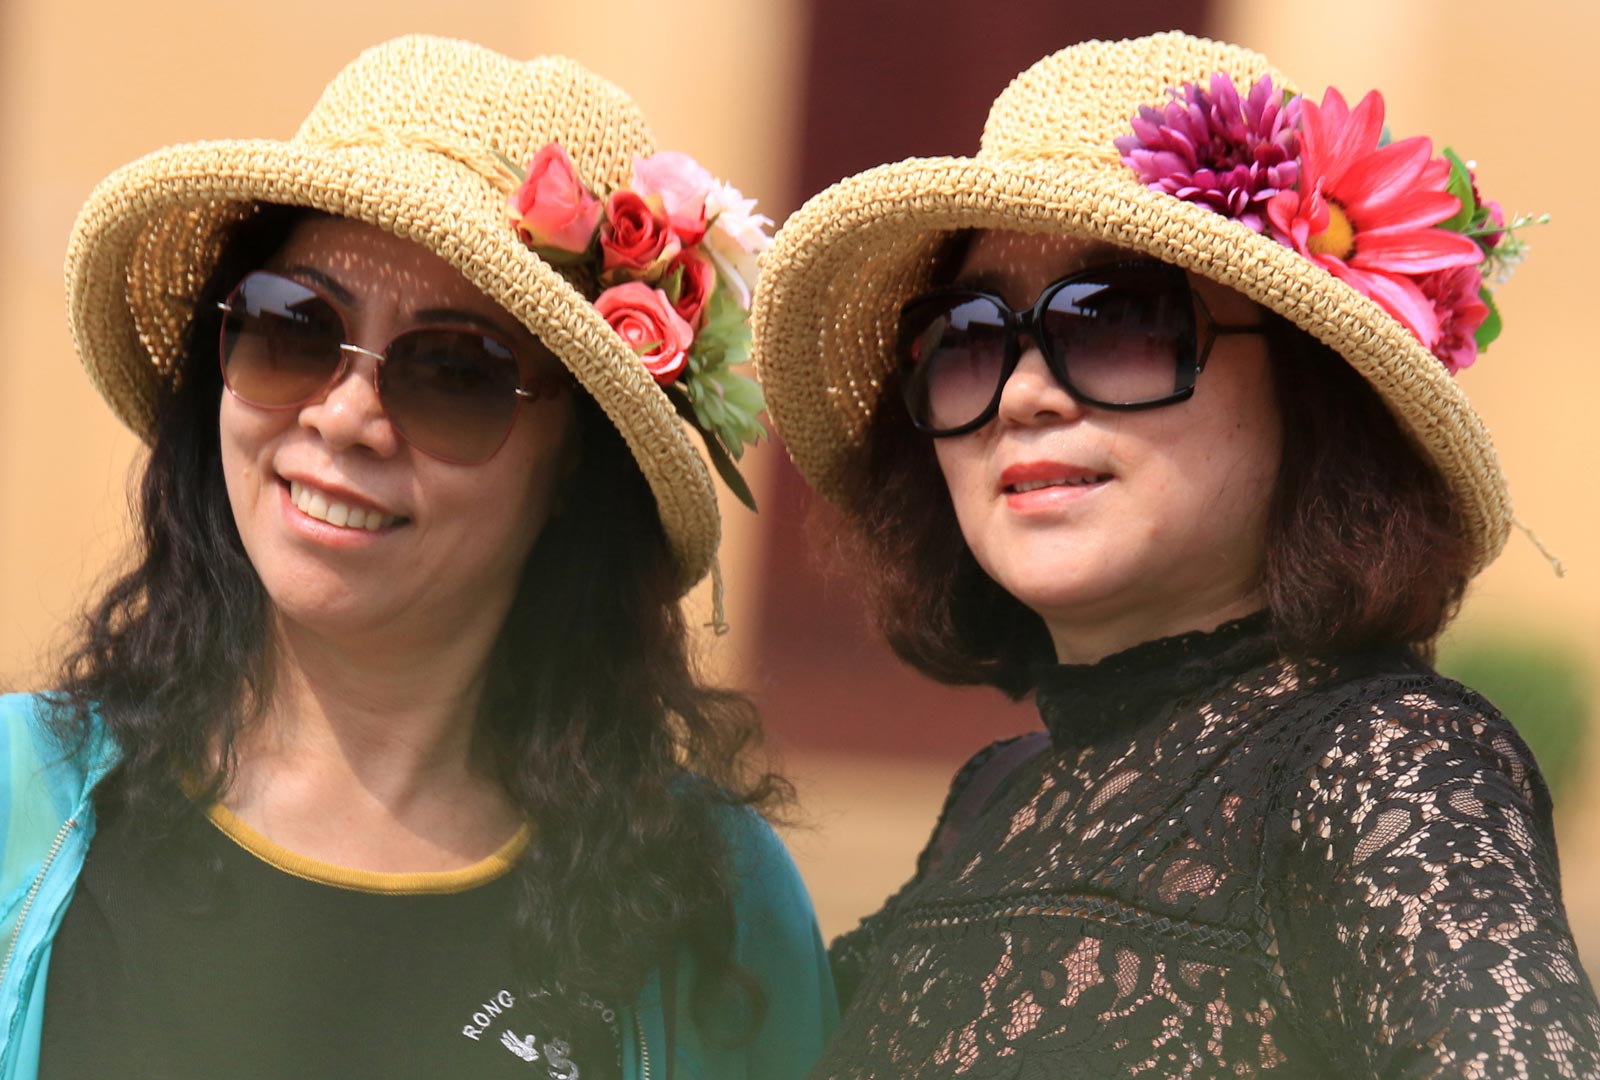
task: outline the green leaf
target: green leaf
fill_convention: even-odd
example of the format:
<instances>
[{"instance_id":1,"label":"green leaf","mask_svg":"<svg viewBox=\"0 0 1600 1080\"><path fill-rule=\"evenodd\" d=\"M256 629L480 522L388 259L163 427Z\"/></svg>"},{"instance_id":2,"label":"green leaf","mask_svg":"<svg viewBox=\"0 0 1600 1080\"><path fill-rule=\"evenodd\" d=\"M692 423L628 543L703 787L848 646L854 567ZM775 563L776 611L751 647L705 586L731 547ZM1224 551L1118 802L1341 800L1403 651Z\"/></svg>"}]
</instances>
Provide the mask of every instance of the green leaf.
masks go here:
<instances>
[{"instance_id":1,"label":"green leaf","mask_svg":"<svg viewBox=\"0 0 1600 1080\"><path fill-rule=\"evenodd\" d=\"M1489 314L1475 333L1475 341L1480 352L1486 351L1488 347L1499 335L1502 329L1502 320L1488 287L1481 287L1479 294L1480 300L1489 308Z\"/></svg>"},{"instance_id":2,"label":"green leaf","mask_svg":"<svg viewBox=\"0 0 1600 1080\"><path fill-rule=\"evenodd\" d=\"M708 457L726 486L751 512L758 512L758 507L751 491L720 438L702 427L688 393L680 384L666 388L667 394L681 418L700 433L707 450Z\"/></svg>"},{"instance_id":3,"label":"green leaf","mask_svg":"<svg viewBox=\"0 0 1600 1080\"><path fill-rule=\"evenodd\" d=\"M1457 213L1445 221L1440 223L1440 227L1459 232L1463 231L1469 224L1478 210L1478 206L1473 194L1472 179L1466 164L1453 149L1446 147L1443 152L1451 167L1450 178L1447 185L1447 191L1458 198L1461 205Z\"/></svg>"},{"instance_id":4,"label":"green leaf","mask_svg":"<svg viewBox=\"0 0 1600 1080\"><path fill-rule=\"evenodd\" d=\"M766 407L759 383L725 367L719 367L702 373L693 380L696 392L696 410L706 428L716 431L736 459L742 456L744 445L757 443L767 433L757 417Z\"/></svg>"},{"instance_id":5,"label":"green leaf","mask_svg":"<svg viewBox=\"0 0 1600 1080\"><path fill-rule=\"evenodd\" d=\"M573 252L558 248L539 246L534 246L530 248L543 260L553 266L579 266L588 264L591 256L587 250L580 252Z\"/></svg>"},{"instance_id":6,"label":"green leaf","mask_svg":"<svg viewBox=\"0 0 1600 1080\"><path fill-rule=\"evenodd\" d=\"M699 370L736 365L747 361L751 348L751 332L746 312L728 290L719 288L713 291L705 310L705 322L697 338L696 352L699 356Z\"/></svg>"},{"instance_id":7,"label":"green leaf","mask_svg":"<svg viewBox=\"0 0 1600 1080\"><path fill-rule=\"evenodd\" d=\"M507 170L516 181L519 186L526 181L526 174L525 170L496 148L489 146L489 151L497 160L500 165Z\"/></svg>"},{"instance_id":8,"label":"green leaf","mask_svg":"<svg viewBox=\"0 0 1600 1080\"><path fill-rule=\"evenodd\" d=\"M753 513L759 513L757 504L750 489L719 439L711 436L703 436L710 459L724 482L732 493Z\"/></svg>"},{"instance_id":9,"label":"green leaf","mask_svg":"<svg viewBox=\"0 0 1600 1080\"><path fill-rule=\"evenodd\" d=\"M683 272L682 265L674 268L671 273L665 276L657 286L667 297L669 304L676 306L681 296Z\"/></svg>"}]
</instances>

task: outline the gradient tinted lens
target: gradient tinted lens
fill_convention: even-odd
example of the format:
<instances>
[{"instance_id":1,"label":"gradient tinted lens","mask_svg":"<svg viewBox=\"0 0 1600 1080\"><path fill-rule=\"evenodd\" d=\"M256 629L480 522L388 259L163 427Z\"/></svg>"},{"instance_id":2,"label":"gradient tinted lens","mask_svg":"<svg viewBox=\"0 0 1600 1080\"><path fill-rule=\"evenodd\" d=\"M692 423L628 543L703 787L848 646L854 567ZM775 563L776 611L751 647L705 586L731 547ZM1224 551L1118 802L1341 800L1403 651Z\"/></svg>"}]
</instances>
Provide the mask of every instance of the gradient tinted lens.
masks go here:
<instances>
[{"instance_id":1,"label":"gradient tinted lens","mask_svg":"<svg viewBox=\"0 0 1600 1080\"><path fill-rule=\"evenodd\" d=\"M1111 267L1067 279L1048 299L1040 316L1040 331L1078 394L1098 404L1135 405L1166 399L1182 388L1183 372L1191 372L1195 340L1195 310L1185 276L1158 262Z\"/></svg>"},{"instance_id":2,"label":"gradient tinted lens","mask_svg":"<svg viewBox=\"0 0 1600 1080\"><path fill-rule=\"evenodd\" d=\"M940 431L956 429L977 419L996 395L1005 360L1007 312L989 298L979 296L935 295L912 301L902 312L900 354L903 366L903 391L910 416L925 429Z\"/></svg>"},{"instance_id":3,"label":"gradient tinted lens","mask_svg":"<svg viewBox=\"0 0 1600 1080\"><path fill-rule=\"evenodd\" d=\"M1108 266L1072 275L1048 287L1036 330L1057 371L1066 373L1070 393L1092 404L1134 406L1162 401L1193 385L1196 326L1193 302L1184 273L1164 264L1152 262ZM903 392L910 415L925 432L949 433L979 420L999 395L1008 347L1008 311L998 301L980 294L936 293L911 301L902 311L899 351L903 370Z\"/></svg>"},{"instance_id":4,"label":"gradient tinted lens","mask_svg":"<svg viewBox=\"0 0 1600 1080\"><path fill-rule=\"evenodd\" d=\"M266 408L284 408L310 401L322 391L340 366L343 329L338 313L317 293L293 280L272 274L258 273L246 276L224 306L220 348L224 381L232 393L249 404Z\"/></svg>"},{"instance_id":5,"label":"gradient tinted lens","mask_svg":"<svg viewBox=\"0 0 1600 1080\"><path fill-rule=\"evenodd\" d=\"M380 373L380 395L389 418L412 445L434 456L458 463L475 464L489 459L505 441L515 421L520 373L514 353L498 340L475 333L445 329L423 329L401 335L390 346Z\"/></svg>"}]
</instances>

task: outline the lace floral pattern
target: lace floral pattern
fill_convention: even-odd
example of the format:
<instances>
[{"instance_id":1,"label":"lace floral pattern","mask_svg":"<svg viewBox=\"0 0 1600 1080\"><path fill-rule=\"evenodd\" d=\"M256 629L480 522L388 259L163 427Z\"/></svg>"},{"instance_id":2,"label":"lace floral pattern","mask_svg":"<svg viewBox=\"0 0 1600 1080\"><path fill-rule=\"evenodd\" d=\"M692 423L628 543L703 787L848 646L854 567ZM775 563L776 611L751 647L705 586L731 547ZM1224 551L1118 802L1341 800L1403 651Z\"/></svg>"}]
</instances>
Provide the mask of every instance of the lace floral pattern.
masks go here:
<instances>
[{"instance_id":1,"label":"lace floral pattern","mask_svg":"<svg viewBox=\"0 0 1600 1080\"><path fill-rule=\"evenodd\" d=\"M851 1007L818 1077L967 1077L1030 1080L1068 1076L1588 1077L1600 1073L1600 1011L1578 960L1561 904L1548 794L1526 745L1488 703L1401 651L1295 663L1279 658L1259 617L1209 633L1149 644L1090 667L1053 669L1042 676L1038 698L1053 746L1026 764L943 859L925 853L915 878L879 912L833 945L836 978ZM951 800L982 764L983 754L957 777Z\"/></svg>"}]
</instances>

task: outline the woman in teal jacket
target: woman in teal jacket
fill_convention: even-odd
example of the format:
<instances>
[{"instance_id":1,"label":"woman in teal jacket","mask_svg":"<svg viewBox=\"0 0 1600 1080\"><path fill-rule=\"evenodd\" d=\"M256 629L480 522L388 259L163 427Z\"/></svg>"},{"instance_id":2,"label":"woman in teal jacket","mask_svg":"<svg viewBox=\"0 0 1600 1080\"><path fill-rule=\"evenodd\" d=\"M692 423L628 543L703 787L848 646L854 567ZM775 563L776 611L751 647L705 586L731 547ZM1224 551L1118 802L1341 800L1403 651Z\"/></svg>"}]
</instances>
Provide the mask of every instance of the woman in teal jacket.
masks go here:
<instances>
[{"instance_id":1,"label":"woman in teal jacket","mask_svg":"<svg viewBox=\"0 0 1600 1080\"><path fill-rule=\"evenodd\" d=\"M159 151L108 177L82 210L68 255L69 309L80 357L115 412L150 443L132 568L93 606L53 693L0 698L0 932L0 1078L454 1076L789 1078L805 1073L835 1020L831 984L804 886L760 812L781 802L783 783L742 763L756 724L749 702L694 677L678 598L713 568L719 525L711 477L688 426L737 488L728 455L754 434L760 394L728 368L747 348L748 269L765 238L751 203L681 154L655 152L637 109L620 91L566 60L514 61L469 44L414 36L368 50L335 79L293 140L202 143Z\"/></svg>"}]
</instances>

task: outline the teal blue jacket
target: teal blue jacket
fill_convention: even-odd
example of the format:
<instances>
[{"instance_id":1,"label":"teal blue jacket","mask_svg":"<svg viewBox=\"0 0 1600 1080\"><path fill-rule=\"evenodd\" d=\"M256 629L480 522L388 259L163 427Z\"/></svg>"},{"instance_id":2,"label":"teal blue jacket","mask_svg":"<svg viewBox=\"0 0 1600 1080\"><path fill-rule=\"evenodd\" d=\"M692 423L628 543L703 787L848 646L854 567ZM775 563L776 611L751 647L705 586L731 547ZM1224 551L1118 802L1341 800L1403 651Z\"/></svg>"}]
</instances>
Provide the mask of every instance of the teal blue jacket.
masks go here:
<instances>
[{"instance_id":1,"label":"teal blue jacket","mask_svg":"<svg viewBox=\"0 0 1600 1080\"><path fill-rule=\"evenodd\" d=\"M95 832L92 791L118 759L110 737L101 732L81 753L65 755L46 727L35 695L0 695L0 939L6 946L0 965L0 1080L36 1080L50 951ZM833 985L807 893L781 841L759 817L746 811L730 812L729 831L738 878L736 959L760 982L768 1001L764 1024L753 1040L738 1049L721 1049L702 1043L684 1008L674 1022L674 1061L670 1080L799 1080L816 1060L838 1017ZM624 1080L667 1080L665 1001L685 1005L692 972L687 963L678 965L676 992L664 994L660 974L652 975L636 1001L624 1011Z\"/></svg>"}]
</instances>

